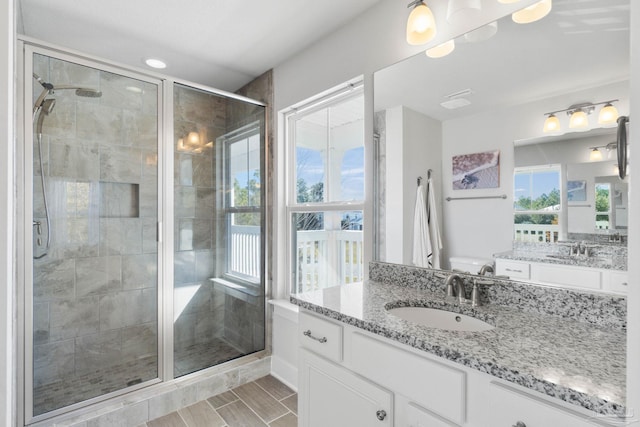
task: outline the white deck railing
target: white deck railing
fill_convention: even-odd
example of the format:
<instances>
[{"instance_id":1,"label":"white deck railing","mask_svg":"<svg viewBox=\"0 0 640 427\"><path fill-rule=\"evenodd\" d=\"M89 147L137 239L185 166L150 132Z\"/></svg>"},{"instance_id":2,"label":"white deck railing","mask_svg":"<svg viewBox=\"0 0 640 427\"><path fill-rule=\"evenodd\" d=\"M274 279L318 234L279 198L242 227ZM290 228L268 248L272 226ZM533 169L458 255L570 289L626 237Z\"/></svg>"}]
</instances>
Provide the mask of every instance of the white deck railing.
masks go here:
<instances>
[{"instance_id":1,"label":"white deck railing","mask_svg":"<svg viewBox=\"0 0 640 427\"><path fill-rule=\"evenodd\" d=\"M560 229L559 225L547 224L514 224L514 240L521 242L551 242L549 243L557 242L559 238Z\"/></svg>"},{"instance_id":2,"label":"white deck railing","mask_svg":"<svg viewBox=\"0 0 640 427\"><path fill-rule=\"evenodd\" d=\"M241 275L247 276L258 279L260 278L260 226L245 226L231 225L230 252L230 266L231 273Z\"/></svg>"},{"instance_id":3,"label":"white deck railing","mask_svg":"<svg viewBox=\"0 0 640 427\"><path fill-rule=\"evenodd\" d=\"M298 231L296 257L297 264L296 279L296 292L302 292L320 289L325 287L362 281L364 276L363 233L359 231L346 230L328 231ZM239 226L233 225L231 229L230 246L230 268L232 273L256 278L260 278L260 226Z\"/></svg>"}]
</instances>

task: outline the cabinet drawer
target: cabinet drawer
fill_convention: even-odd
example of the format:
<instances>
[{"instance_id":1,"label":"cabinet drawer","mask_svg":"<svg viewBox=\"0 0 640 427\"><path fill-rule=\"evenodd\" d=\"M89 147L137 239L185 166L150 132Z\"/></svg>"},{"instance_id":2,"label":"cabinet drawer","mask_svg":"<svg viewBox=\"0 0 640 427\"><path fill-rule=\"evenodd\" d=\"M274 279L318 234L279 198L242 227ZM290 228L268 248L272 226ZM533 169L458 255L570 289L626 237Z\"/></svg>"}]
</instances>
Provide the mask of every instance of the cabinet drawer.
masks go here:
<instances>
[{"instance_id":1,"label":"cabinet drawer","mask_svg":"<svg viewBox=\"0 0 640 427\"><path fill-rule=\"evenodd\" d=\"M528 427L547 427L551 426L574 427L582 427L602 424L592 423L588 417L554 405L543 400L533 395L526 394L520 391L498 383L493 382L489 384L490 406L489 417L491 426L515 426L519 422Z\"/></svg>"},{"instance_id":2,"label":"cabinet drawer","mask_svg":"<svg viewBox=\"0 0 640 427\"><path fill-rule=\"evenodd\" d=\"M458 424L463 424L466 416L466 376L464 372L433 361L356 332L351 335L351 369L365 377L406 397L411 401L446 419Z\"/></svg>"},{"instance_id":3,"label":"cabinet drawer","mask_svg":"<svg viewBox=\"0 0 640 427\"><path fill-rule=\"evenodd\" d=\"M511 278L518 279L529 279L530 275L530 264L525 262L513 261L510 260L496 259L496 275L505 275Z\"/></svg>"},{"instance_id":4,"label":"cabinet drawer","mask_svg":"<svg viewBox=\"0 0 640 427\"><path fill-rule=\"evenodd\" d=\"M331 360L338 362L342 362L342 326L312 315L303 311L299 312L299 341L302 347L308 348L310 350Z\"/></svg>"},{"instance_id":5,"label":"cabinet drawer","mask_svg":"<svg viewBox=\"0 0 640 427\"><path fill-rule=\"evenodd\" d=\"M589 289L601 289L601 271L594 269L560 265L540 264L532 264L531 279L538 282L564 285Z\"/></svg>"}]
</instances>

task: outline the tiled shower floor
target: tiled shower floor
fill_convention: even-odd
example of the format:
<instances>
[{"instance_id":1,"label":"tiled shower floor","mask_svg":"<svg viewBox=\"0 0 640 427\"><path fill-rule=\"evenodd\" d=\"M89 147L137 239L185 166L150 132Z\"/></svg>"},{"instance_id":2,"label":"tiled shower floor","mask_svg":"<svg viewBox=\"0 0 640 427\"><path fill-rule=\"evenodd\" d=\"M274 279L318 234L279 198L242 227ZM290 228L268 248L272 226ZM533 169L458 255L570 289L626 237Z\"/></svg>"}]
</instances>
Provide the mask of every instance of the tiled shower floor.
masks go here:
<instances>
[{"instance_id":1,"label":"tiled shower floor","mask_svg":"<svg viewBox=\"0 0 640 427\"><path fill-rule=\"evenodd\" d=\"M297 427L297 394L288 387L272 376L268 375L257 380L192 405L146 423L138 427Z\"/></svg>"},{"instance_id":2,"label":"tiled shower floor","mask_svg":"<svg viewBox=\"0 0 640 427\"><path fill-rule=\"evenodd\" d=\"M91 373L78 376L70 376L49 384L34 388L34 415L39 415L86 400L116 391L135 384L157 378L157 358L153 356L101 369L97 368ZM175 355L175 377L180 376L242 356L243 354L219 338L212 343L192 345L178 350Z\"/></svg>"}]
</instances>

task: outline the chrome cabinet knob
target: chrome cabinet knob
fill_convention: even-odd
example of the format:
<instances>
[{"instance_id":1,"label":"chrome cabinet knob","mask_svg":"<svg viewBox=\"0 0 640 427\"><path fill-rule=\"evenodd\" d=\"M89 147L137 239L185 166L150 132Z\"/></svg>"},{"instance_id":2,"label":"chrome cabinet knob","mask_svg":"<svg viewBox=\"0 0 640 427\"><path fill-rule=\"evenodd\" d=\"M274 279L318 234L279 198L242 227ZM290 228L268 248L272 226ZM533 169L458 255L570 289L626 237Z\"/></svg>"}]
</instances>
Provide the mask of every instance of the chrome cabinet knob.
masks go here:
<instances>
[{"instance_id":1,"label":"chrome cabinet knob","mask_svg":"<svg viewBox=\"0 0 640 427\"><path fill-rule=\"evenodd\" d=\"M519 421L514 425L511 427L526 427L526 424L524 422L520 421Z\"/></svg>"},{"instance_id":2,"label":"chrome cabinet knob","mask_svg":"<svg viewBox=\"0 0 640 427\"><path fill-rule=\"evenodd\" d=\"M378 420L382 421L386 418L387 414L386 411L382 410L378 410L376 413Z\"/></svg>"}]
</instances>

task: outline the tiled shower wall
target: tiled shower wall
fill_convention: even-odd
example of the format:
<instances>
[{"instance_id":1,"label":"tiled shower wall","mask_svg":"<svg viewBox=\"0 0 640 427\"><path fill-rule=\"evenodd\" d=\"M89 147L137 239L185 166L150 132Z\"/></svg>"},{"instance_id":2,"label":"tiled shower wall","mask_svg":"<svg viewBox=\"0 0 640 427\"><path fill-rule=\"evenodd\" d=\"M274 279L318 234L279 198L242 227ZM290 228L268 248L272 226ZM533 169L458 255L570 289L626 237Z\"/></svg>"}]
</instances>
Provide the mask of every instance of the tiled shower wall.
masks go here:
<instances>
[{"instance_id":1,"label":"tiled shower wall","mask_svg":"<svg viewBox=\"0 0 640 427\"><path fill-rule=\"evenodd\" d=\"M156 234L157 212L157 89L155 85L39 55L34 55L34 72L55 85L71 84L102 90L101 98L80 98L71 90L55 91L56 105L51 114L44 118L42 149L52 227L52 245L46 256L34 262L34 388L77 375L90 375L96 370L127 363L142 363L147 367L123 372L121 388L131 381L146 380L157 377L157 251ZM34 136L33 216L42 223L44 242L46 233L37 141ZM42 88L34 84L34 99ZM34 243L34 255L44 252ZM98 386L93 395L104 393Z\"/></svg>"}]
</instances>

